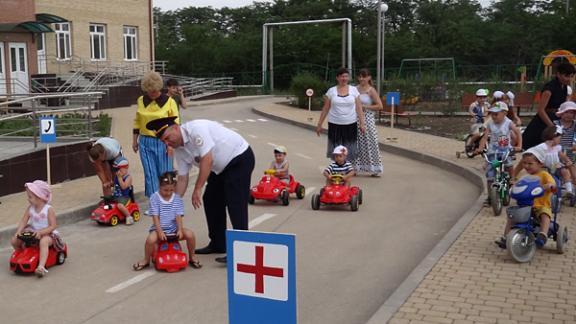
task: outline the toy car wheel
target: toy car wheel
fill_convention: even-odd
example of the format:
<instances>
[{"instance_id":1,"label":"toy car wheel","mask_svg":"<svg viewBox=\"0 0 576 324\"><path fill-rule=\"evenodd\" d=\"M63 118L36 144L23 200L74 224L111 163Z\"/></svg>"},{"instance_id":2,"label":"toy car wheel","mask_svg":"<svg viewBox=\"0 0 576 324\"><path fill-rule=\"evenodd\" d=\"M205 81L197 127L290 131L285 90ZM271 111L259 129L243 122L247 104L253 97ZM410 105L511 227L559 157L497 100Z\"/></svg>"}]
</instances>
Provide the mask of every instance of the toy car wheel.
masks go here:
<instances>
[{"instance_id":1,"label":"toy car wheel","mask_svg":"<svg viewBox=\"0 0 576 324\"><path fill-rule=\"evenodd\" d=\"M506 247L511 257L517 262L521 263L525 263L531 261L534 256L536 251L536 246L534 234L523 229L514 228L510 231L506 238Z\"/></svg>"},{"instance_id":2,"label":"toy car wheel","mask_svg":"<svg viewBox=\"0 0 576 324\"><path fill-rule=\"evenodd\" d=\"M117 215L113 215L110 219L110 225L112 226L116 226L118 224L119 220L118 216Z\"/></svg>"},{"instance_id":3,"label":"toy car wheel","mask_svg":"<svg viewBox=\"0 0 576 324\"><path fill-rule=\"evenodd\" d=\"M287 190L283 190L281 194L281 197L282 205L286 206L289 205L289 194Z\"/></svg>"},{"instance_id":4,"label":"toy car wheel","mask_svg":"<svg viewBox=\"0 0 576 324\"><path fill-rule=\"evenodd\" d=\"M131 215L135 223L136 222L140 220L140 215L139 211L134 211Z\"/></svg>"},{"instance_id":5,"label":"toy car wheel","mask_svg":"<svg viewBox=\"0 0 576 324\"><path fill-rule=\"evenodd\" d=\"M302 185L298 185L297 189L296 190L296 195L298 199L303 199L305 196L305 187Z\"/></svg>"},{"instance_id":6,"label":"toy car wheel","mask_svg":"<svg viewBox=\"0 0 576 324\"><path fill-rule=\"evenodd\" d=\"M60 265L65 263L66 257L65 253L63 252L58 252L56 259L56 264Z\"/></svg>"},{"instance_id":7,"label":"toy car wheel","mask_svg":"<svg viewBox=\"0 0 576 324\"><path fill-rule=\"evenodd\" d=\"M248 203L250 204L254 204L255 200L251 193L250 194L248 199Z\"/></svg>"},{"instance_id":8,"label":"toy car wheel","mask_svg":"<svg viewBox=\"0 0 576 324\"><path fill-rule=\"evenodd\" d=\"M498 189L494 187L490 187L489 190L489 196L491 205L495 216L500 216L502 209L502 201L499 195Z\"/></svg>"},{"instance_id":9,"label":"toy car wheel","mask_svg":"<svg viewBox=\"0 0 576 324\"><path fill-rule=\"evenodd\" d=\"M313 210L318 210L320 207L320 195L318 194L314 194L312 197L311 202L311 206Z\"/></svg>"},{"instance_id":10,"label":"toy car wheel","mask_svg":"<svg viewBox=\"0 0 576 324\"><path fill-rule=\"evenodd\" d=\"M351 211L357 211L359 206L359 201L358 196L352 196L350 204L351 206Z\"/></svg>"},{"instance_id":11,"label":"toy car wheel","mask_svg":"<svg viewBox=\"0 0 576 324\"><path fill-rule=\"evenodd\" d=\"M361 189L359 189L358 194L358 202L360 206L363 202L363 193Z\"/></svg>"},{"instance_id":12,"label":"toy car wheel","mask_svg":"<svg viewBox=\"0 0 576 324\"><path fill-rule=\"evenodd\" d=\"M566 250L568 242L568 232L567 227L560 225L559 226L558 231L556 237L556 244L557 250L559 254L564 254Z\"/></svg>"}]
</instances>

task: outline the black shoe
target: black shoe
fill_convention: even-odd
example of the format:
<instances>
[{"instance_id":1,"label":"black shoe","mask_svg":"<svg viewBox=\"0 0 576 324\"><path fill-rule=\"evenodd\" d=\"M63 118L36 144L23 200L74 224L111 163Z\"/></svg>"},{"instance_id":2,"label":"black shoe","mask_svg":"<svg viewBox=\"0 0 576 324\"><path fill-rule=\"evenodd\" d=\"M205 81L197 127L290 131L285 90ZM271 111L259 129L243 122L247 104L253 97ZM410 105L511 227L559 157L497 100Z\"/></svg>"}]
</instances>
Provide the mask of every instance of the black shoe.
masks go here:
<instances>
[{"instance_id":1,"label":"black shoe","mask_svg":"<svg viewBox=\"0 0 576 324\"><path fill-rule=\"evenodd\" d=\"M536 237L535 244L536 242L537 247L541 248L546 244L547 240L547 236L545 233L541 232L537 234Z\"/></svg>"},{"instance_id":2,"label":"black shoe","mask_svg":"<svg viewBox=\"0 0 576 324\"><path fill-rule=\"evenodd\" d=\"M197 254L213 254L224 253L226 252L225 249L219 250L220 249L216 249L209 245L208 245L205 247L200 249L196 249L195 252Z\"/></svg>"},{"instance_id":3,"label":"black shoe","mask_svg":"<svg viewBox=\"0 0 576 324\"><path fill-rule=\"evenodd\" d=\"M215 261L219 263L223 263L226 264L227 262L227 256L222 256L224 257L219 257L215 258Z\"/></svg>"},{"instance_id":4,"label":"black shoe","mask_svg":"<svg viewBox=\"0 0 576 324\"><path fill-rule=\"evenodd\" d=\"M501 237L500 240L498 240L494 242L494 243L499 246L498 247L502 249L506 249L507 248L506 245L506 239L505 237Z\"/></svg>"}]
</instances>

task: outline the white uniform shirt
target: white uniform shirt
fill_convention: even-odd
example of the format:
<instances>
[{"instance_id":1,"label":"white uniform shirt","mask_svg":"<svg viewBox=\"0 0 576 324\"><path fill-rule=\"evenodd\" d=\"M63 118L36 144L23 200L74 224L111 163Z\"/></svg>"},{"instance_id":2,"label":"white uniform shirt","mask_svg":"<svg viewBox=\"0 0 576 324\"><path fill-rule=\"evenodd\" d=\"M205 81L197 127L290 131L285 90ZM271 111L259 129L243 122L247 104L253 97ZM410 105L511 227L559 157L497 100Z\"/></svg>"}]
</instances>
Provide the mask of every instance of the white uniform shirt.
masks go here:
<instances>
[{"instance_id":1,"label":"white uniform shirt","mask_svg":"<svg viewBox=\"0 0 576 324\"><path fill-rule=\"evenodd\" d=\"M356 104L355 99L361 95L355 86L348 85L348 96L342 96L338 95L337 88L336 86L330 88L325 95L330 101L330 109L328 115L328 122L333 124L344 125L352 124L357 122Z\"/></svg>"},{"instance_id":2,"label":"white uniform shirt","mask_svg":"<svg viewBox=\"0 0 576 324\"><path fill-rule=\"evenodd\" d=\"M211 171L217 174L221 173L231 160L243 153L249 146L248 142L240 135L216 122L208 120L195 120L186 123L180 126L183 140L183 145L174 150L174 154L179 175L187 175L193 165L198 166L201 157L212 151L213 163Z\"/></svg>"},{"instance_id":3,"label":"white uniform shirt","mask_svg":"<svg viewBox=\"0 0 576 324\"><path fill-rule=\"evenodd\" d=\"M116 139L108 137L98 139L95 143L95 144L99 144L103 146L105 153L105 160L109 161L114 159L120 154L121 150L121 144Z\"/></svg>"}]
</instances>

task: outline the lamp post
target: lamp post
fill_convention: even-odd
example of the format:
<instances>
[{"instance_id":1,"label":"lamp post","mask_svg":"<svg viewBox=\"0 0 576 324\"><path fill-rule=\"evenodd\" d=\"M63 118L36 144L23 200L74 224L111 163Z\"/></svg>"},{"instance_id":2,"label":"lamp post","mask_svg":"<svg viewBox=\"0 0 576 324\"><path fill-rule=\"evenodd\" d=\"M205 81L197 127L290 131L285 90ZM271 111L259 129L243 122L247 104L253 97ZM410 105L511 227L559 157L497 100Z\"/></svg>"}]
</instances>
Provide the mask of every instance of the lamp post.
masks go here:
<instances>
[{"instance_id":1,"label":"lamp post","mask_svg":"<svg viewBox=\"0 0 576 324\"><path fill-rule=\"evenodd\" d=\"M388 5L384 3L380 3L378 7L378 16L377 55L377 90L380 94L382 90L382 80L384 77L384 27L385 23L384 14L388 9Z\"/></svg>"}]
</instances>

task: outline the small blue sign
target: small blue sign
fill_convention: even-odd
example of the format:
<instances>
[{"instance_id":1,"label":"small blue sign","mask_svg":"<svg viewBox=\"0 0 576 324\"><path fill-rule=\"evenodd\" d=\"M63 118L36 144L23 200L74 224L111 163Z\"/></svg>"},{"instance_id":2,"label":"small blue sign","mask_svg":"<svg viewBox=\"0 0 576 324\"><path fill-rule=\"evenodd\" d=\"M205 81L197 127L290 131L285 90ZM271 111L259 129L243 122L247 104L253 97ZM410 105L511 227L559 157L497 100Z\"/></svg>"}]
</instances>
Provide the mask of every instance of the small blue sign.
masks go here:
<instances>
[{"instance_id":1,"label":"small blue sign","mask_svg":"<svg viewBox=\"0 0 576 324\"><path fill-rule=\"evenodd\" d=\"M297 318L295 256L295 236L291 234L268 233L248 231L226 230L227 246L228 298L229 304L229 324L236 324L266 324L270 323L285 324L297 324Z\"/></svg>"},{"instance_id":2,"label":"small blue sign","mask_svg":"<svg viewBox=\"0 0 576 324\"><path fill-rule=\"evenodd\" d=\"M56 138L55 119L52 117L43 117L41 118L40 119L40 139L41 143L54 143L56 142Z\"/></svg>"},{"instance_id":3,"label":"small blue sign","mask_svg":"<svg viewBox=\"0 0 576 324\"><path fill-rule=\"evenodd\" d=\"M398 106L400 102L400 92L388 92L386 95L386 105L390 105L389 106L393 105Z\"/></svg>"}]
</instances>

